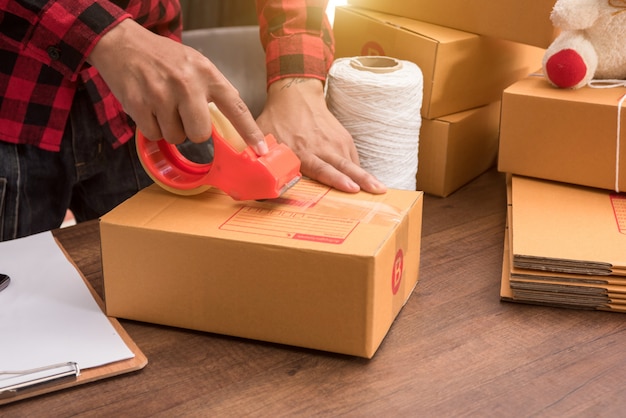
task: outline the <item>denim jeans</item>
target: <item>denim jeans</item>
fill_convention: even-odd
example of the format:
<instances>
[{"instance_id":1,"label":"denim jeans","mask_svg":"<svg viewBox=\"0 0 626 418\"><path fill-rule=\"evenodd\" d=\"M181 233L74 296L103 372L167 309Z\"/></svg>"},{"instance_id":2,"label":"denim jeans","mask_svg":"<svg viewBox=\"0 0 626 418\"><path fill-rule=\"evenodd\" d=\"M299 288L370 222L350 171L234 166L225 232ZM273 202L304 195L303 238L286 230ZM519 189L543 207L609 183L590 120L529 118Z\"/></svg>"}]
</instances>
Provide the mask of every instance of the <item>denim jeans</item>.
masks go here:
<instances>
[{"instance_id":1,"label":"denim jeans","mask_svg":"<svg viewBox=\"0 0 626 418\"><path fill-rule=\"evenodd\" d=\"M85 91L79 90L75 99L59 152L46 151L30 145L0 142L0 242L60 227L68 208L72 210L77 222L98 218L152 182L143 169L137 155L134 139L115 150L105 141Z\"/></svg>"}]
</instances>

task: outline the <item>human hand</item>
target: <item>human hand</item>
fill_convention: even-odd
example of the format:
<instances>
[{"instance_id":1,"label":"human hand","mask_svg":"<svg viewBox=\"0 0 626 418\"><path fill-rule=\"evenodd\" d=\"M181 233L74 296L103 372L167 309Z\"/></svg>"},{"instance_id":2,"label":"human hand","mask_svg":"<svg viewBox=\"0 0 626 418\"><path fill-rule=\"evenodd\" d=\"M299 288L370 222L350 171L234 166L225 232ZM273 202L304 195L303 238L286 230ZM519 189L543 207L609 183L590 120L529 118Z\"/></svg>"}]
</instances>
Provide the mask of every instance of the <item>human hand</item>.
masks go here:
<instances>
[{"instance_id":1,"label":"human hand","mask_svg":"<svg viewBox=\"0 0 626 418\"><path fill-rule=\"evenodd\" d=\"M278 140L287 144L301 159L301 174L342 191L354 193L362 190L372 193L384 193L387 189L379 180L359 166L359 158L352 137L328 109L324 97L322 81L310 78L290 78L277 81L270 85L265 107L257 119L257 123L264 133L272 133Z\"/></svg>"},{"instance_id":2,"label":"human hand","mask_svg":"<svg viewBox=\"0 0 626 418\"><path fill-rule=\"evenodd\" d=\"M130 19L126 19L102 37L88 58L88 62L96 68L124 109L136 123L138 128L148 139L155 140L162 138L173 144L181 143L187 138L193 142L203 142L211 137L212 123L207 102L213 102L232 124L245 142L253 148L258 155L263 155L268 151L263 134L238 92L210 60L194 49L162 36L156 35Z\"/></svg>"}]
</instances>

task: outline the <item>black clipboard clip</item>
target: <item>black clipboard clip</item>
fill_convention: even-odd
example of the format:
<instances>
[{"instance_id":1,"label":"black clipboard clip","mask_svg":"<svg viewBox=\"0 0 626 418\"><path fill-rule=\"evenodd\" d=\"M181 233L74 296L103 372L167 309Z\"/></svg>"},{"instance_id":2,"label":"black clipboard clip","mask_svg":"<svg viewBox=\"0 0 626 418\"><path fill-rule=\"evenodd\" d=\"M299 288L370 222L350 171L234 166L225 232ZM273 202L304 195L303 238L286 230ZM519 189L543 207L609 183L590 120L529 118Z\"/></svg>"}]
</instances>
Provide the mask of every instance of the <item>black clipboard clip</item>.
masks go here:
<instances>
[{"instance_id":1,"label":"black clipboard clip","mask_svg":"<svg viewBox=\"0 0 626 418\"><path fill-rule=\"evenodd\" d=\"M32 369L16 371L0 371L0 399L13 396L20 392L31 388L38 387L47 383L56 382L61 379L74 379L80 375L80 369L77 363L73 362L67 362Z\"/></svg>"}]
</instances>

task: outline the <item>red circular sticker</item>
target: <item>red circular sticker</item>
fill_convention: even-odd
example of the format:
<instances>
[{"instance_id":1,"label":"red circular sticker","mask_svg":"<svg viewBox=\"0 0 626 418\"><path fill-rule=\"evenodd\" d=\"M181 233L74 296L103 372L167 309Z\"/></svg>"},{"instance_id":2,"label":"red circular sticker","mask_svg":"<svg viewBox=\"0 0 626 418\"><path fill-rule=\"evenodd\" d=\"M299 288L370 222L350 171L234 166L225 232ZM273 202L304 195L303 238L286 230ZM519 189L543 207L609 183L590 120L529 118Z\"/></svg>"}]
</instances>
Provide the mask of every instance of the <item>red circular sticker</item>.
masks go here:
<instances>
[{"instance_id":1,"label":"red circular sticker","mask_svg":"<svg viewBox=\"0 0 626 418\"><path fill-rule=\"evenodd\" d=\"M366 56L385 56L384 51L381 45L376 42L372 41L369 41L364 44L361 50L361 55Z\"/></svg>"},{"instance_id":2,"label":"red circular sticker","mask_svg":"<svg viewBox=\"0 0 626 418\"><path fill-rule=\"evenodd\" d=\"M392 284L392 292L394 296L398 292L400 285L403 273L403 253L402 249L399 249L396 254L393 266L392 277L391 286Z\"/></svg>"}]
</instances>

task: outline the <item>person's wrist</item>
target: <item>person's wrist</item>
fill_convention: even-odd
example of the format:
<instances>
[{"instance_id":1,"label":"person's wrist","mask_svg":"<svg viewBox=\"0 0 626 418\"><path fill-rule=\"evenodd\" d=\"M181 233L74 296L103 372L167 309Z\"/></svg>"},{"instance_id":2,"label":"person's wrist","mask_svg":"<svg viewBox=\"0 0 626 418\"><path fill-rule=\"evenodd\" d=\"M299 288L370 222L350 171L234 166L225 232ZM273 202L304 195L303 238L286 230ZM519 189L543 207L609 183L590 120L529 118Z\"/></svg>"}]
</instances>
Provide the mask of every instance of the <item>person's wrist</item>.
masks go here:
<instances>
[{"instance_id":1,"label":"person's wrist","mask_svg":"<svg viewBox=\"0 0 626 418\"><path fill-rule=\"evenodd\" d=\"M289 90L293 90L302 92L323 93L323 82L319 79L307 77L289 77L287 78L283 78L276 81L271 84L268 89L268 94L278 93L279 92Z\"/></svg>"},{"instance_id":2,"label":"person's wrist","mask_svg":"<svg viewBox=\"0 0 626 418\"><path fill-rule=\"evenodd\" d=\"M98 41L87 58L86 61L93 66L97 68L99 63L106 59L105 57L110 55L110 50L124 44L124 40L127 35L127 32L132 29L131 27L136 24L132 19L124 19L104 34Z\"/></svg>"}]
</instances>

